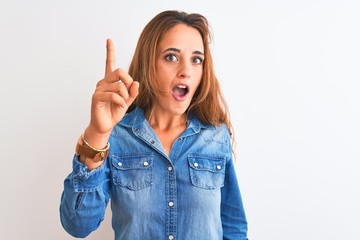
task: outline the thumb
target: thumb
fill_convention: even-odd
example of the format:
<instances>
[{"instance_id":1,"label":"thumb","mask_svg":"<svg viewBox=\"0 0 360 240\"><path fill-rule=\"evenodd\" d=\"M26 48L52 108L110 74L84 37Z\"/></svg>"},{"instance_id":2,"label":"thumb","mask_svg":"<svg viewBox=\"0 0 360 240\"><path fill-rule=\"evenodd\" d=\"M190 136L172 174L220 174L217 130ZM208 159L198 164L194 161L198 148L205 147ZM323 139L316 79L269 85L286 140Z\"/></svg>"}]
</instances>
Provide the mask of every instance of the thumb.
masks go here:
<instances>
[{"instance_id":1,"label":"thumb","mask_svg":"<svg viewBox=\"0 0 360 240\"><path fill-rule=\"evenodd\" d=\"M138 95L139 93L139 87L140 83L137 81L133 81L133 82L130 87L129 90L129 97L126 102L129 107Z\"/></svg>"}]
</instances>

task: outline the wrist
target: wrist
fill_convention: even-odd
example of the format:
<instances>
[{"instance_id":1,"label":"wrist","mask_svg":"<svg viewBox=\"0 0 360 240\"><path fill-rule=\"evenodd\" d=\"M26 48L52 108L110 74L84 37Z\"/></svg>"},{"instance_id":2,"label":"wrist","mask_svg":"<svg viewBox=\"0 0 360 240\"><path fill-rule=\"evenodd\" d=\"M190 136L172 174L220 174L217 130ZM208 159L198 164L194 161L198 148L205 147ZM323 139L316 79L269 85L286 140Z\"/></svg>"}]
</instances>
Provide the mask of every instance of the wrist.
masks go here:
<instances>
[{"instance_id":1,"label":"wrist","mask_svg":"<svg viewBox=\"0 0 360 240\"><path fill-rule=\"evenodd\" d=\"M91 159L93 163L94 162L102 162L108 155L110 147L110 143L107 143L105 147L101 149L98 149L90 145L84 137L84 135L81 135L77 143L76 148L76 154L80 156L80 161L87 165L86 162L87 159Z\"/></svg>"},{"instance_id":2,"label":"wrist","mask_svg":"<svg viewBox=\"0 0 360 240\"><path fill-rule=\"evenodd\" d=\"M109 137L111 133L111 131L107 133L100 133L94 129L90 124L85 130L83 136L84 139L86 139L86 142L94 148L99 149L104 149L106 146L108 142Z\"/></svg>"}]
</instances>

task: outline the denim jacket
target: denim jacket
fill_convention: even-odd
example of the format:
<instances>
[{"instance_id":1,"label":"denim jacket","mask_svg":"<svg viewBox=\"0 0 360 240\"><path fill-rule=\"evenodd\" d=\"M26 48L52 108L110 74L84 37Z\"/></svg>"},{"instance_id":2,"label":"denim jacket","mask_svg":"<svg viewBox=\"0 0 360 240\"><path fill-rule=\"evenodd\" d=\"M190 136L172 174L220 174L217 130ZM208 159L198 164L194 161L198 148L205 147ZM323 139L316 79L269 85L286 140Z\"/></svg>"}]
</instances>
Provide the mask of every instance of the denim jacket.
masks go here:
<instances>
[{"instance_id":1,"label":"denim jacket","mask_svg":"<svg viewBox=\"0 0 360 240\"><path fill-rule=\"evenodd\" d=\"M60 209L61 222L65 230L73 236L83 238L99 227L104 217L105 210L110 198L112 213L112 226L114 230L116 240L163 240L167 239L192 240L216 240L220 239L243 240L247 239L247 222L234 167L231 148L230 135L225 125L216 126L203 124L193 116L189 116L187 128L174 142L169 157L166 153L155 133L145 118L143 111L139 108L135 108L132 112L127 114L114 128L109 139L111 147L109 155L100 167L89 172L86 166L79 161L75 154L73 161L73 170L64 182L64 190L61 198Z\"/></svg>"}]
</instances>

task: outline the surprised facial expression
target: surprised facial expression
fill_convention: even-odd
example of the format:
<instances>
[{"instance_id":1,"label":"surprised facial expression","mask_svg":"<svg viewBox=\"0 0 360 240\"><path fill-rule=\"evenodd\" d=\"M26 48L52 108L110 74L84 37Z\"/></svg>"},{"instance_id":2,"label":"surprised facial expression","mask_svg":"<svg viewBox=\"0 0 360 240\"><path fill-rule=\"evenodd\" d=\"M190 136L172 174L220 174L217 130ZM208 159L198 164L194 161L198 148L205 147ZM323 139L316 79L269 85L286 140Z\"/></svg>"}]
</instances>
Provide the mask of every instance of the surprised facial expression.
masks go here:
<instances>
[{"instance_id":1,"label":"surprised facial expression","mask_svg":"<svg viewBox=\"0 0 360 240\"><path fill-rule=\"evenodd\" d=\"M173 114L183 114L189 106L197 88L199 85L203 74L204 48L202 38L198 30L184 24L178 24L164 34L159 44L156 56L156 72L158 77L159 89L161 93L156 97L155 109L158 110Z\"/></svg>"}]
</instances>

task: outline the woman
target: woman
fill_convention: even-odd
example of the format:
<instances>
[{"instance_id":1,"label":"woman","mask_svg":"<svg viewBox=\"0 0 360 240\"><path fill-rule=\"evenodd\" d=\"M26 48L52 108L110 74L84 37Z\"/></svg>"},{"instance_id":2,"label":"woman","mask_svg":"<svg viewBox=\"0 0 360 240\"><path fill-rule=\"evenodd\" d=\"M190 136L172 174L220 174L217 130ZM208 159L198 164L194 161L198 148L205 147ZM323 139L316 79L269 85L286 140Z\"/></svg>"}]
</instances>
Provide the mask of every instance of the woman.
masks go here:
<instances>
[{"instance_id":1,"label":"woman","mask_svg":"<svg viewBox=\"0 0 360 240\"><path fill-rule=\"evenodd\" d=\"M247 223L235 172L232 154L231 125L226 107L213 67L209 46L210 34L207 20L199 14L189 14L177 11L165 11L154 17L145 27L139 39L128 73L122 69L116 68L114 48L111 40L107 40L107 53L105 77L97 85L92 98L91 117L90 123L78 141L73 162L73 171L65 180L60 209L62 226L74 237L84 237L96 229L103 219L106 207L111 197L112 223L116 239L179 239L183 240L204 239L247 239Z\"/></svg>"}]
</instances>

